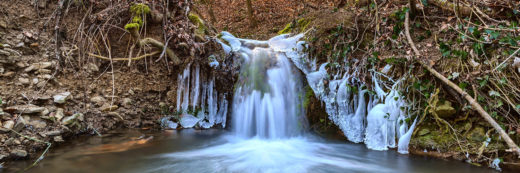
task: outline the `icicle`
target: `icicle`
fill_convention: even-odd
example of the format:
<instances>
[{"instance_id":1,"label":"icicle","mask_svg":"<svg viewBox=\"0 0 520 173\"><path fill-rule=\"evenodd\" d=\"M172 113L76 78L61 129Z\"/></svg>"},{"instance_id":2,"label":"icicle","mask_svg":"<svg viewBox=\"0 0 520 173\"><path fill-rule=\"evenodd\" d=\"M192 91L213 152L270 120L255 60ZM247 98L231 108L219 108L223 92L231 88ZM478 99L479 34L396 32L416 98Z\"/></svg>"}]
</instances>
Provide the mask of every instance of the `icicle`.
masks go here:
<instances>
[{"instance_id":1,"label":"icicle","mask_svg":"<svg viewBox=\"0 0 520 173\"><path fill-rule=\"evenodd\" d=\"M350 127L347 132L346 134L348 139L353 142L358 143L363 141L363 136L365 129L365 123L366 107L365 94L368 90L362 90L360 86L359 93L358 106L357 106L355 114L350 118L349 123L348 123Z\"/></svg>"},{"instance_id":2,"label":"icicle","mask_svg":"<svg viewBox=\"0 0 520 173\"><path fill-rule=\"evenodd\" d=\"M192 89L191 93L190 97L191 95L192 106L194 110L198 105L198 102L200 90L200 67L201 66L197 65L195 67L195 73L193 77L192 81L194 81L193 89Z\"/></svg>"},{"instance_id":3,"label":"icicle","mask_svg":"<svg viewBox=\"0 0 520 173\"><path fill-rule=\"evenodd\" d=\"M412 124L410 128L404 135L399 138L398 145L398 152L402 154L408 154L408 147L411 137L412 134L416 125L417 119L417 117Z\"/></svg>"}]
</instances>

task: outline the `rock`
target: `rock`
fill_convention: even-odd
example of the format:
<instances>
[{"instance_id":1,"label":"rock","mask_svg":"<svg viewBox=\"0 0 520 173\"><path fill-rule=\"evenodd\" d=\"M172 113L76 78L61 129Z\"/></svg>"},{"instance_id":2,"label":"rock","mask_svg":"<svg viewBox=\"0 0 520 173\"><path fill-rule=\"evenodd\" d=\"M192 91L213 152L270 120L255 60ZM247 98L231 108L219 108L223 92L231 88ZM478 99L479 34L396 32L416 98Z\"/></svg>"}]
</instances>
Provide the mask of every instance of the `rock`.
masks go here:
<instances>
[{"instance_id":1,"label":"rock","mask_svg":"<svg viewBox=\"0 0 520 173\"><path fill-rule=\"evenodd\" d=\"M25 68L26 66L24 62L18 62L17 61L16 66L20 68ZM28 76L26 75L25 75L23 76Z\"/></svg>"},{"instance_id":2,"label":"rock","mask_svg":"<svg viewBox=\"0 0 520 173\"><path fill-rule=\"evenodd\" d=\"M20 42L14 46L16 47L14 48L21 48L25 47L25 43L24 42Z\"/></svg>"},{"instance_id":3,"label":"rock","mask_svg":"<svg viewBox=\"0 0 520 173\"><path fill-rule=\"evenodd\" d=\"M98 72L99 70L98 66L96 64L92 63L88 63L85 67L88 72Z\"/></svg>"},{"instance_id":4,"label":"rock","mask_svg":"<svg viewBox=\"0 0 520 173\"><path fill-rule=\"evenodd\" d=\"M111 105L108 104L103 105L100 109L101 109L101 110L106 112L109 111L113 111L118 109L119 107L116 105L109 106Z\"/></svg>"},{"instance_id":5,"label":"rock","mask_svg":"<svg viewBox=\"0 0 520 173\"><path fill-rule=\"evenodd\" d=\"M63 136L56 136L52 139L56 142L64 142L63 138L61 137Z\"/></svg>"},{"instance_id":6,"label":"rock","mask_svg":"<svg viewBox=\"0 0 520 173\"><path fill-rule=\"evenodd\" d=\"M122 101L122 106L127 107L131 106L133 102L130 98L124 98Z\"/></svg>"},{"instance_id":7,"label":"rock","mask_svg":"<svg viewBox=\"0 0 520 173\"><path fill-rule=\"evenodd\" d=\"M512 65L514 68L518 68L517 69L520 74L520 58L519 57L515 57L514 62Z\"/></svg>"},{"instance_id":8,"label":"rock","mask_svg":"<svg viewBox=\"0 0 520 173\"><path fill-rule=\"evenodd\" d=\"M486 140L485 131L483 127L477 126L467 134L467 139L478 142L481 142Z\"/></svg>"},{"instance_id":9,"label":"rock","mask_svg":"<svg viewBox=\"0 0 520 173\"><path fill-rule=\"evenodd\" d=\"M55 104L56 103L61 104L65 103L66 99L72 94L69 92L64 92L53 96Z\"/></svg>"},{"instance_id":10,"label":"rock","mask_svg":"<svg viewBox=\"0 0 520 173\"><path fill-rule=\"evenodd\" d=\"M21 113L25 114L38 113L42 112L46 109L44 107L40 107L35 105L29 104L27 105L23 105L7 107L5 110L6 112L15 113Z\"/></svg>"},{"instance_id":11,"label":"rock","mask_svg":"<svg viewBox=\"0 0 520 173\"><path fill-rule=\"evenodd\" d=\"M102 104L106 101L105 100L102 96L94 96L96 97L92 97L90 100L91 102L96 104L98 106L104 105Z\"/></svg>"},{"instance_id":12,"label":"rock","mask_svg":"<svg viewBox=\"0 0 520 173\"><path fill-rule=\"evenodd\" d=\"M44 9L47 5L47 0L41 0L37 1L38 3L38 7L42 9Z\"/></svg>"},{"instance_id":13,"label":"rock","mask_svg":"<svg viewBox=\"0 0 520 173\"><path fill-rule=\"evenodd\" d=\"M11 156L17 158L24 158L28 156L28 155L27 151L19 149L15 149L11 151Z\"/></svg>"},{"instance_id":14,"label":"rock","mask_svg":"<svg viewBox=\"0 0 520 173\"><path fill-rule=\"evenodd\" d=\"M29 79L28 78L24 78L22 77L18 79L19 82L24 85L29 85L30 83Z\"/></svg>"},{"instance_id":15,"label":"rock","mask_svg":"<svg viewBox=\"0 0 520 173\"><path fill-rule=\"evenodd\" d=\"M26 72L30 72L34 70L46 69L52 66L54 64L51 62L40 62L38 63L34 63L32 64L24 70Z\"/></svg>"},{"instance_id":16,"label":"rock","mask_svg":"<svg viewBox=\"0 0 520 173\"><path fill-rule=\"evenodd\" d=\"M430 130L425 128L421 128L421 129L418 133L419 136L423 136L431 132L430 131Z\"/></svg>"},{"instance_id":17,"label":"rock","mask_svg":"<svg viewBox=\"0 0 520 173\"><path fill-rule=\"evenodd\" d=\"M3 128L8 129L12 129L13 128L15 123L13 122L15 121L9 120L3 123Z\"/></svg>"},{"instance_id":18,"label":"rock","mask_svg":"<svg viewBox=\"0 0 520 173\"><path fill-rule=\"evenodd\" d=\"M1 75L4 77L10 77L14 76L15 73L11 71L9 72L7 72Z\"/></svg>"},{"instance_id":19,"label":"rock","mask_svg":"<svg viewBox=\"0 0 520 173\"><path fill-rule=\"evenodd\" d=\"M8 26L6 21L4 20L0 20L0 27L6 29L7 29Z\"/></svg>"},{"instance_id":20,"label":"rock","mask_svg":"<svg viewBox=\"0 0 520 173\"><path fill-rule=\"evenodd\" d=\"M16 123L15 124L13 128L14 131L18 132L22 130L26 125L27 124L24 118L18 118Z\"/></svg>"},{"instance_id":21,"label":"rock","mask_svg":"<svg viewBox=\"0 0 520 173\"><path fill-rule=\"evenodd\" d=\"M51 112L46 108L41 112L40 111L39 116L46 116Z\"/></svg>"},{"instance_id":22,"label":"rock","mask_svg":"<svg viewBox=\"0 0 520 173\"><path fill-rule=\"evenodd\" d=\"M11 55L11 53L7 51L1 50L0 48L0 55L2 55L7 56L7 57Z\"/></svg>"},{"instance_id":23,"label":"rock","mask_svg":"<svg viewBox=\"0 0 520 173\"><path fill-rule=\"evenodd\" d=\"M32 120L27 123L37 129L41 129L46 127L47 126L46 122L39 120Z\"/></svg>"},{"instance_id":24,"label":"rock","mask_svg":"<svg viewBox=\"0 0 520 173\"><path fill-rule=\"evenodd\" d=\"M441 105L436 108L435 110L438 116L442 118L448 118L450 117L456 113L456 110L451 106L451 102L447 101L445 101L444 104Z\"/></svg>"},{"instance_id":25,"label":"rock","mask_svg":"<svg viewBox=\"0 0 520 173\"><path fill-rule=\"evenodd\" d=\"M62 108L58 108L55 113L54 116L55 117L57 121L59 121L65 116L64 114L64 110Z\"/></svg>"},{"instance_id":26,"label":"rock","mask_svg":"<svg viewBox=\"0 0 520 173\"><path fill-rule=\"evenodd\" d=\"M161 125L162 128L165 129L176 129L178 127L178 123L176 123L172 121L171 120L172 117L164 117L160 119Z\"/></svg>"},{"instance_id":27,"label":"rock","mask_svg":"<svg viewBox=\"0 0 520 173\"><path fill-rule=\"evenodd\" d=\"M71 116L66 117L62 120L62 124L67 125L73 124L77 119L81 121L83 120L83 114L79 113L77 113Z\"/></svg>"},{"instance_id":28,"label":"rock","mask_svg":"<svg viewBox=\"0 0 520 173\"><path fill-rule=\"evenodd\" d=\"M48 136L56 136L61 134L63 132L59 130L52 130L54 131L49 131L40 133L40 135L45 136L43 137Z\"/></svg>"},{"instance_id":29,"label":"rock","mask_svg":"<svg viewBox=\"0 0 520 173\"><path fill-rule=\"evenodd\" d=\"M33 78L32 81L33 84L37 84L39 82L38 78Z\"/></svg>"}]
</instances>

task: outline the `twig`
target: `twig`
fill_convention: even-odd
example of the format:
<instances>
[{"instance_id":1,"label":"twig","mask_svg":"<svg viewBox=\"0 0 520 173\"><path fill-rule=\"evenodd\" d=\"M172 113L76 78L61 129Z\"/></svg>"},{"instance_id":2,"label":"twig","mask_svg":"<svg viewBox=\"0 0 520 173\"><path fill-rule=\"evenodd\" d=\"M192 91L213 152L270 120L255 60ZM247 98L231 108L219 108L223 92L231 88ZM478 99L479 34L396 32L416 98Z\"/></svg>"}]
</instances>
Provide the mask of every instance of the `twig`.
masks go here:
<instances>
[{"instance_id":1,"label":"twig","mask_svg":"<svg viewBox=\"0 0 520 173\"><path fill-rule=\"evenodd\" d=\"M491 71L495 71L496 70L509 60L511 58L515 55L520 51L520 48L518 48L515 52L510 55L509 57L496 67Z\"/></svg>"},{"instance_id":2,"label":"twig","mask_svg":"<svg viewBox=\"0 0 520 173\"><path fill-rule=\"evenodd\" d=\"M405 21L405 34L407 38L408 42L412 48L416 56L414 59L418 62L431 73L439 79L444 83L449 86L455 90L464 97L481 116L494 128L499 132L500 136L504 139L508 146L509 146L510 150L506 150L516 152L516 153L520 159L520 149L504 130L501 127L482 107L478 102L463 90L455 84L434 69L416 57L420 57L420 53L413 42L410 35L409 30L409 14L410 13L406 12Z\"/></svg>"}]
</instances>

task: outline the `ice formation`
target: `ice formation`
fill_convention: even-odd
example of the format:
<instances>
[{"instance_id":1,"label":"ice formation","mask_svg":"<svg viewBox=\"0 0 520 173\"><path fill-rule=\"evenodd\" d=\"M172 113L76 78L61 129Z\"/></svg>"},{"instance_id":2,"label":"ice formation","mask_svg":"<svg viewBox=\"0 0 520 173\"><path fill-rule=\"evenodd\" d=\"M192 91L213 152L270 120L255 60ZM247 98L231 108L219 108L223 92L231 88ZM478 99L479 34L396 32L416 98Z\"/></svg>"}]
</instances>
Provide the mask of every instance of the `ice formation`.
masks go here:
<instances>
[{"instance_id":1,"label":"ice formation","mask_svg":"<svg viewBox=\"0 0 520 173\"><path fill-rule=\"evenodd\" d=\"M220 124L224 128L226 124L226 118L228 110L228 102L224 93L218 93L215 87L215 77L211 74L207 76L201 72L200 65L194 65L188 64L184 70L183 73L178 75L177 101L176 110L180 115L179 117L180 125L185 128L191 128L198 125L203 128L210 128Z\"/></svg>"},{"instance_id":2,"label":"ice formation","mask_svg":"<svg viewBox=\"0 0 520 173\"><path fill-rule=\"evenodd\" d=\"M409 117L406 110L406 103L398 91L398 82L390 88L380 84L379 76L390 72L391 66L387 66L380 72L373 72L373 81L370 88L365 82L356 79L355 74L359 74L358 67L344 67L335 74L328 74L327 67L331 64L323 63L318 68L316 61L303 52L306 45L301 39L304 35L300 34L292 36L286 34L277 36L267 41L257 41L237 38L227 32L223 32L222 37L228 44L219 41L226 53L236 53L244 62L242 68L252 69L250 73L257 74L259 69L266 69L262 66L258 66L254 64L269 64L286 65L286 59L290 60L303 74L318 99L323 101L330 120L342 130L348 140L356 143L364 142L368 148L375 150L385 150L398 147L400 153L406 154L411 135L415 126L415 122L409 127ZM253 82L254 86L238 87L234 99L233 110L245 115L233 115L234 118L247 118L240 120L255 122L256 130L238 125L237 130L245 135L276 136L286 133L287 128L280 128L281 124L284 124L291 119L278 119L274 122L272 116L281 114L285 105L281 104L277 100L289 98L279 96L275 88L285 88L284 94L292 94L292 90L287 90L291 85L292 80L286 80L295 78L276 68L268 69L266 74L273 82L255 82L264 84L258 86ZM267 126L274 127L277 131L260 130ZM257 76L248 76L248 80L257 80ZM256 117L257 114L265 114L269 117ZM285 76L284 80L277 79L280 74ZM275 57L273 58L258 58L260 57ZM369 92L368 88L374 90ZM253 109L258 107L262 109Z\"/></svg>"}]
</instances>

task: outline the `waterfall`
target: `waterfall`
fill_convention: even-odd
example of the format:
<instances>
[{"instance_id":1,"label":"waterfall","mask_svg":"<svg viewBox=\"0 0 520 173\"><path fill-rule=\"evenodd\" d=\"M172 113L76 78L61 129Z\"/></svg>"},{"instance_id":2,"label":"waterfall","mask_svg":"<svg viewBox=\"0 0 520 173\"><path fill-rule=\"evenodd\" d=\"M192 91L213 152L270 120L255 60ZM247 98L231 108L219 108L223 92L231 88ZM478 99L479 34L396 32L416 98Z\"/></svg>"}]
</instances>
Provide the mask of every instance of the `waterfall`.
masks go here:
<instances>
[{"instance_id":1,"label":"waterfall","mask_svg":"<svg viewBox=\"0 0 520 173\"><path fill-rule=\"evenodd\" d=\"M226 32L222 32L222 37L228 44L219 41L226 53L234 53L240 56L243 62L240 79L237 85L233 102L233 121L235 133L240 136L257 136L267 138L279 138L297 135L301 131L297 124L302 122L300 117L302 112L298 106L301 101L296 98L301 86L298 80L300 76L293 72L295 68L300 70L319 100L324 102L326 112L333 123L341 129L348 140L357 143L364 142L367 148L375 150L385 150L397 147L400 153L407 153L409 141L415 125L408 127L409 117L406 110L406 103L397 90L398 82L386 92L384 86L380 85L379 76L380 72L373 72L372 92L366 83L354 77L360 67L343 67L335 74L328 74L327 69L328 63L321 64L317 70L316 61L303 52L307 45L301 40L303 34L290 37L286 34L277 36L267 41L257 41L237 38ZM385 74L391 67L386 67L382 70Z\"/></svg>"}]
</instances>

